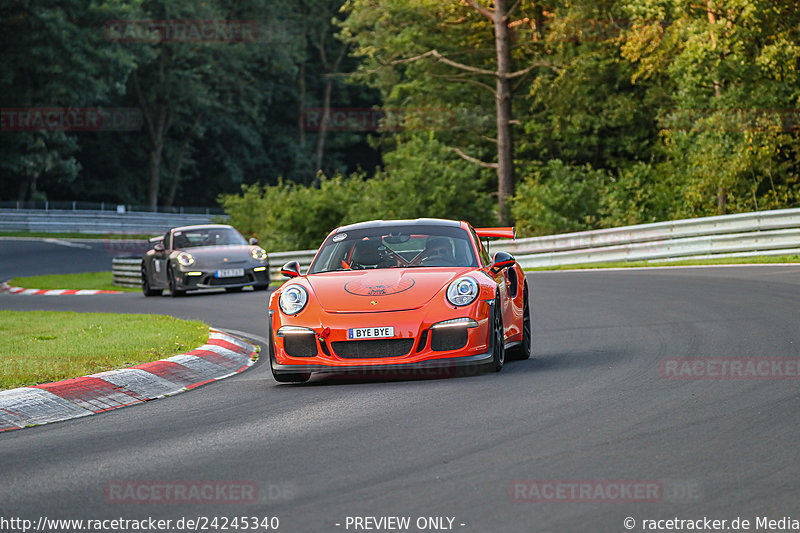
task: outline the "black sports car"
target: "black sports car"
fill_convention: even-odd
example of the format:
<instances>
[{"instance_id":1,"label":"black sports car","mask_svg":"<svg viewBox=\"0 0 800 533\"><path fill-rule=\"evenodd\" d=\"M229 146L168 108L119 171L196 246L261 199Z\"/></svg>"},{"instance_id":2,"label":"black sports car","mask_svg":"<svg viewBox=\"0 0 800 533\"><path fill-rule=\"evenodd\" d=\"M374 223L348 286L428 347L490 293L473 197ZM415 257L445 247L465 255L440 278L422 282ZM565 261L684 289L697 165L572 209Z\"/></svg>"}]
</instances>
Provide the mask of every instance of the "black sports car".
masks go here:
<instances>
[{"instance_id":1,"label":"black sports car","mask_svg":"<svg viewBox=\"0 0 800 533\"><path fill-rule=\"evenodd\" d=\"M252 286L256 290L268 288L270 281L268 260L266 251L257 245L257 239L251 239L249 243L236 229L227 225L199 225L173 228L164 235L150 239L153 248L146 253L142 261L142 289L145 296L161 295L164 289L169 289L171 296L179 296L192 289L224 288L228 291L238 291L247 286Z\"/></svg>"}]
</instances>

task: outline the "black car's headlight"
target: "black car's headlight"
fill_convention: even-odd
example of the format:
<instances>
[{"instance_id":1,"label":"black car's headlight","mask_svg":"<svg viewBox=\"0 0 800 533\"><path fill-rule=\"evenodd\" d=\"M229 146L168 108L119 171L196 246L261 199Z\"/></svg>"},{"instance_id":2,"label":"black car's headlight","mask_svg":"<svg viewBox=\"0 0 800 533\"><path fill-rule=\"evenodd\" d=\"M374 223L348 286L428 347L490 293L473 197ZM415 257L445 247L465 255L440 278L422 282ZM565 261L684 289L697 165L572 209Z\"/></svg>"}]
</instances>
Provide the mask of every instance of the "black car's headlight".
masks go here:
<instances>
[{"instance_id":1,"label":"black car's headlight","mask_svg":"<svg viewBox=\"0 0 800 533\"><path fill-rule=\"evenodd\" d=\"M191 266L195 261L194 257L190 253L186 252L182 252L177 255L176 259L178 263L182 266Z\"/></svg>"},{"instance_id":2,"label":"black car's headlight","mask_svg":"<svg viewBox=\"0 0 800 533\"><path fill-rule=\"evenodd\" d=\"M453 281L448 287L446 294L448 302L455 306L462 306L470 304L478 297L479 291L479 285L477 281L471 277L467 276L463 276Z\"/></svg>"},{"instance_id":3,"label":"black car's headlight","mask_svg":"<svg viewBox=\"0 0 800 533\"><path fill-rule=\"evenodd\" d=\"M294 315L303 310L308 300L308 294L305 288L299 285L291 285L283 290L279 299L279 305L282 311L288 315Z\"/></svg>"},{"instance_id":4,"label":"black car's headlight","mask_svg":"<svg viewBox=\"0 0 800 533\"><path fill-rule=\"evenodd\" d=\"M253 259L260 260L262 261L267 259L267 253L264 249L260 248L255 248L251 249L251 255Z\"/></svg>"}]
</instances>

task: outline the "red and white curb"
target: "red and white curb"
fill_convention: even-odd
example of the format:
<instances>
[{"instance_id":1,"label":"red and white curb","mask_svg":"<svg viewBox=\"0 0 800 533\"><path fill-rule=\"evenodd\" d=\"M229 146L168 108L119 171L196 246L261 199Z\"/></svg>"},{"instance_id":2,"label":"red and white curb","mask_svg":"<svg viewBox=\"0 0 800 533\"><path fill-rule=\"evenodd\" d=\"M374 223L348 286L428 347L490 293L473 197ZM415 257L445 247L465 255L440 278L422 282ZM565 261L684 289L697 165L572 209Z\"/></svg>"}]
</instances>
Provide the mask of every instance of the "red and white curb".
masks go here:
<instances>
[{"instance_id":1,"label":"red and white curb","mask_svg":"<svg viewBox=\"0 0 800 533\"><path fill-rule=\"evenodd\" d=\"M118 408L137 404L189 390L210 382L226 378L241 372L253 365L257 350L255 346L243 340L218 330L211 329L207 343L198 349L162 360L142 364L129 368L104 372L57 382L0 391L0 432L86 416Z\"/></svg>"},{"instance_id":2,"label":"red and white curb","mask_svg":"<svg viewBox=\"0 0 800 533\"><path fill-rule=\"evenodd\" d=\"M0 284L0 292L7 292L11 294L36 295L85 295L108 294L119 294L123 291L107 290L89 290L67 289L29 289L8 285L5 281Z\"/></svg>"}]
</instances>

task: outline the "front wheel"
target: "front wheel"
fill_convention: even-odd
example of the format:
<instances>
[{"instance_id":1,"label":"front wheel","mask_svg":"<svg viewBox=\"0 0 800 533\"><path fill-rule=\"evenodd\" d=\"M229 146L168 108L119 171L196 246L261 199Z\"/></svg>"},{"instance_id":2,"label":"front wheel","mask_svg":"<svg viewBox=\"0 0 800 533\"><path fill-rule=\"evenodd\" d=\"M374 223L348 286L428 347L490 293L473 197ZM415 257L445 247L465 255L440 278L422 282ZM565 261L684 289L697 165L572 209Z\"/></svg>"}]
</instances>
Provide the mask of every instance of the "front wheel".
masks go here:
<instances>
[{"instance_id":1,"label":"front wheel","mask_svg":"<svg viewBox=\"0 0 800 533\"><path fill-rule=\"evenodd\" d=\"M522 332L523 336L521 345L515 348L514 353L515 359L521 360L525 360L530 358L532 354L531 316L530 310L528 285L526 281L523 290L523 321Z\"/></svg>"},{"instance_id":2,"label":"front wheel","mask_svg":"<svg viewBox=\"0 0 800 533\"><path fill-rule=\"evenodd\" d=\"M499 298L495 300L494 308L493 333L493 356L491 364L491 369L496 372L501 371L505 363L504 332L502 310Z\"/></svg>"},{"instance_id":3,"label":"front wheel","mask_svg":"<svg viewBox=\"0 0 800 533\"><path fill-rule=\"evenodd\" d=\"M160 289L155 289L151 288L147 271L145 267L142 267L141 273L142 279L142 291L145 297L159 296L164 292Z\"/></svg>"},{"instance_id":4,"label":"front wheel","mask_svg":"<svg viewBox=\"0 0 800 533\"><path fill-rule=\"evenodd\" d=\"M181 290L177 288L177 281L174 275L172 268L168 267L167 273L169 281L169 285L170 295L173 297L177 297L185 295L185 290Z\"/></svg>"}]
</instances>

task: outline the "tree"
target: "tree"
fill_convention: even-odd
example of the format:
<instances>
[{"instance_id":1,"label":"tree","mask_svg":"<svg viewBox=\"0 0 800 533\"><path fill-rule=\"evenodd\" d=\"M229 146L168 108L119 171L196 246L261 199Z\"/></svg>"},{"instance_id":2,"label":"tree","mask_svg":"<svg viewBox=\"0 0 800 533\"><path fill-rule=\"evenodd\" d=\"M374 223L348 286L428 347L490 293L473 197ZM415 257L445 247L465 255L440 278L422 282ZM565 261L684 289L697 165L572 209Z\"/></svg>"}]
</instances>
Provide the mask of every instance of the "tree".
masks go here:
<instances>
[{"instance_id":1,"label":"tree","mask_svg":"<svg viewBox=\"0 0 800 533\"><path fill-rule=\"evenodd\" d=\"M800 141L795 120L797 104L800 100L800 14L794 5L764 0L710 0L700 4L679 0L624 3L634 22L621 50L636 68L634 79L657 80L672 87L670 101L660 112L663 139L667 158L660 167L663 173L684 178L678 193L683 200L672 216L694 216L762 209L766 206L793 206L800 198L797 182L800 175Z\"/></svg>"},{"instance_id":2,"label":"tree","mask_svg":"<svg viewBox=\"0 0 800 533\"><path fill-rule=\"evenodd\" d=\"M409 95L401 93L396 84L399 79L409 85L425 80L433 83L435 89L441 89L443 84L478 87L490 91L494 98L495 138L487 138L494 146L496 162L486 162L469 154L459 146L451 146L452 150L467 161L488 168L497 169L497 219L502 223L508 222L507 199L514 192L514 161L512 98L512 80L524 77L538 68L555 68L551 61L524 54L524 69L513 71L512 64L516 62L512 49L511 29L527 17L511 20L512 11L522 5L519 1L509 7L505 0L495 0L492 9L473 0L450 4L427 0L422 2L369 0L350 0L346 5L349 15L343 24L343 38L354 44L357 54L365 59L356 78L381 88L387 101L406 100L405 105L423 95L430 95L430 89L421 89L419 82L413 87L419 94ZM459 92L450 87L435 99L445 105L452 105L453 100L447 103L446 97ZM452 57L467 56L472 60L468 63ZM454 102L465 102L475 97L461 97ZM424 61L428 64L418 69L412 66ZM494 88L483 80L494 78Z\"/></svg>"},{"instance_id":3,"label":"tree","mask_svg":"<svg viewBox=\"0 0 800 533\"><path fill-rule=\"evenodd\" d=\"M120 3L112 1L99 1L88 4L80 0L65 0L52 5L37 5L23 0L9 0L0 5L0 28L5 66L0 73L0 97L4 108L21 108L29 111L44 108L95 108L109 103L120 91L134 65L134 56L127 50L108 47L103 37L103 23L110 18L129 17L138 12L139 2ZM4 120L3 130L0 134L0 172L4 177L0 195L21 200L46 198L44 189L76 180L81 167L73 155L78 149L78 133L60 127L21 131L15 125Z\"/></svg>"}]
</instances>

